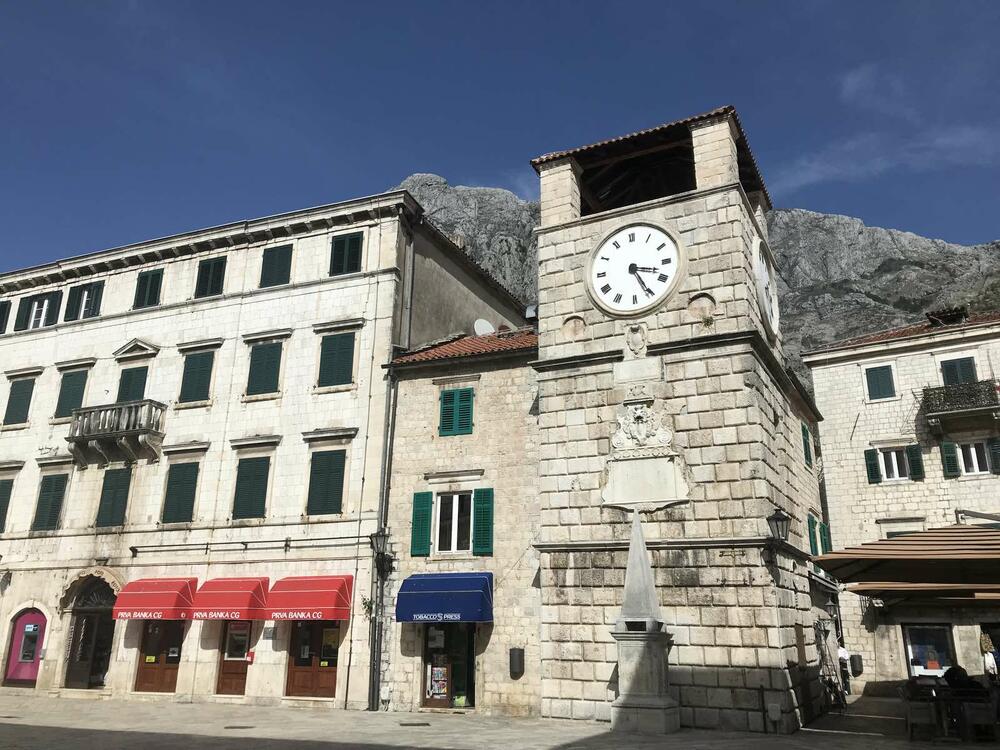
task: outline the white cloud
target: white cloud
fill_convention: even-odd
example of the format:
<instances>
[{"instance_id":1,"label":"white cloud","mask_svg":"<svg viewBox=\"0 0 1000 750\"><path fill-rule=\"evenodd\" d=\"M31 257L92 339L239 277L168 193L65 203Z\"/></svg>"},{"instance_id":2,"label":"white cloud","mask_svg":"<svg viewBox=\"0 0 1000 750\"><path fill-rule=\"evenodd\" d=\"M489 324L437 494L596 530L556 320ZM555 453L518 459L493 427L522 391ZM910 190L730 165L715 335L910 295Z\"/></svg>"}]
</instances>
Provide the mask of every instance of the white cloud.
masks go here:
<instances>
[{"instance_id":1,"label":"white cloud","mask_svg":"<svg viewBox=\"0 0 1000 750\"><path fill-rule=\"evenodd\" d=\"M918 122L920 118L917 110L910 99L904 82L898 75L882 70L876 63L866 63L848 71L839 78L839 98L845 104L914 123Z\"/></svg>"},{"instance_id":2,"label":"white cloud","mask_svg":"<svg viewBox=\"0 0 1000 750\"><path fill-rule=\"evenodd\" d=\"M981 167L1000 163L1000 128L971 125L953 125L946 127L922 130L912 135L901 135L882 132L870 132L835 142L815 153L803 156L779 169L770 184L775 193L789 192L814 184L837 181L844 182L859 181L891 171L925 172L945 167Z\"/></svg>"}]
</instances>

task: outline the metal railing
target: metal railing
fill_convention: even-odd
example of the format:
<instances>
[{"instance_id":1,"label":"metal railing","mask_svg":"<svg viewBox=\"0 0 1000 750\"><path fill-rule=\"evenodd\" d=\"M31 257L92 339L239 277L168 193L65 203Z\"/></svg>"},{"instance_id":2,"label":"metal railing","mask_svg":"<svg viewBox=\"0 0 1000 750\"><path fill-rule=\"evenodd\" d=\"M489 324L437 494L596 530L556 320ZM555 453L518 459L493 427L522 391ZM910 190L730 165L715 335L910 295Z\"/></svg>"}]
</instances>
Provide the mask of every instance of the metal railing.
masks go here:
<instances>
[{"instance_id":1,"label":"metal railing","mask_svg":"<svg viewBox=\"0 0 1000 750\"><path fill-rule=\"evenodd\" d=\"M1000 382L991 379L961 384L923 388L923 411L925 415L951 413L996 408L1000 407Z\"/></svg>"}]
</instances>

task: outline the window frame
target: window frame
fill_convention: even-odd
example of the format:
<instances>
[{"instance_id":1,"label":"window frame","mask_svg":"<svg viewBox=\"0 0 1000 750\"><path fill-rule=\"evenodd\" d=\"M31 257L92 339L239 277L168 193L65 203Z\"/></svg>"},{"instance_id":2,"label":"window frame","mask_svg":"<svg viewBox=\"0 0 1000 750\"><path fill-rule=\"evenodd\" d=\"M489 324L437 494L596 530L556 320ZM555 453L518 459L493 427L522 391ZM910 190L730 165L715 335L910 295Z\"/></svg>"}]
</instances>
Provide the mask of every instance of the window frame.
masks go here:
<instances>
[{"instance_id":1,"label":"window frame","mask_svg":"<svg viewBox=\"0 0 1000 750\"><path fill-rule=\"evenodd\" d=\"M432 554L438 556L472 555L475 524L475 490L452 490L435 493L432 521ZM447 550L441 550L440 543L440 529L442 505L442 499L446 497L457 499L468 496L469 508L468 541L466 549L458 549L459 517L460 502L452 502L451 523L451 548Z\"/></svg>"},{"instance_id":2,"label":"window frame","mask_svg":"<svg viewBox=\"0 0 1000 750\"><path fill-rule=\"evenodd\" d=\"M344 232L330 236L330 245L328 269L328 278L335 278L363 272L364 268L365 252L367 241L366 232L362 229L357 229L348 232ZM342 238L348 244L344 252L349 254L349 242L354 235L360 237L360 247L358 251L358 268L354 269L334 272L334 261L335 243ZM349 257L345 258L345 269Z\"/></svg>"},{"instance_id":3,"label":"window frame","mask_svg":"<svg viewBox=\"0 0 1000 750\"><path fill-rule=\"evenodd\" d=\"M35 399L38 375L26 375L21 377L13 377L8 380L8 391L3 413L2 417L0 417L0 428L13 428L24 425L30 425L31 413L32 406ZM23 381L30 381L31 385L24 413L24 419L20 421L7 422L10 408L11 398L15 384Z\"/></svg>"},{"instance_id":4,"label":"window frame","mask_svg":"<svg viewBox=\"0 0 1000 750\"><path fill-rule=\"evenodd\" d=\"M978 438L955 443L958 451L959 465L961 472L961 477L978 477L990 475L992 472L992 468L990 460L990 449L987 439L983 438ZM968 446L970 449L970 456L973 460L976 466L977 471L968 471L966 467L965 452L964 448ZM983 454L984 466L979 466L979 458L975 449L977 445L982 447Z\"/></svg>"},{"instance_id":5,"label":"window frame","mask_svg":"<svg viewBox=\"0 0 1000 750\"><path fill-rule=\"evenodd\" d=\"M862 391L865 403L882 403L897 400L902 397L895 360L891 360L865 364L861 368ZM882 368L885 367L890 367L894 396L879 398L871 398L868 386L868 370Z\"/></svg>"},{"instance_id":6,"label":"window frame","mask_svg":"<svg viewBox=\"0 0 1000 750\"><path fill-rule=\"evenodd\" d=\"M969 358L973 359L976 372L977 381L982 379L983 375L978 349L957 349L948 351L935 353L934 358L937 382L938 386L945 386L943 368L943 364L948 361Z\"/></svg>"},{"instance_id":7,"label":"window frame","mask_svg":"<svg viewBox=\"0 0 1000 750\"><path fill-rule=\"evenodd\" d=\"M49 303L50 301L48 295L31 300L29 305L28 322L27 330L34 330L45 327L45 320L47 317Z\"/></svg>"},{"instance_id":8,"label":"window frame","mask_svg":"<svg viewBox=\"0 0 1000 750\"><path fill-rule=\"evenodd\" d=\"M60 372L60 383L56 399L56 405L54 409L52 419L55 420L68 420L72 419L72 408L69 414L59 415L59 407L62 400L64 387L67 376L71 376L83 373L84 381L79 406L74 408L83 409L86 400L87 388L90 382L90 373L91 367L86 366L65 369Z\"/></svg>"},{"instance_id":9,"label":"window frame","mask_svg":"<svg viewBox=\"0 0 1000 750\"><path fill-rule=\"evenodd\" d=\"M883 482L911 481L909 461L906 452L906 445L882 446L877 447L879 454L879 466ZM896 473L893 477L888 476L885 463L886 457L892 455L892 462ZM898 461L900 454L902 457L902 463L905 470L905 475L899 474L899 461Z\"/></svg>"},{"instance_id":10,"label":"window frame","mask_svg":"<svg viewBox=\"0 0 1000 750\"><path fill-rule=\"evenodd\" d=\"M162 302L164 271L163 267L140 270L136 277L136 283L133 298L133 310L145 310L160 306ZM141 281L144 277L149 278L158 277L157 289L154 302L148 302L149 290L147 285L147 304L139 304L138 294Z\"/></svg>"},{"instance_id":11,"label":"window frame","mask_svg":"<svg viewBox=\"0 0 1000 750\"><path fill-rule=\"evenodd\" d=\"M282 392L282 378L286 353L285 342L288 338L259 339L247 342L248 347L246 377L243 396L243 400L263 400L280 397ZM251 381L253 370L253 359L254 349L265 346L278 346L279 351L277 371L274 390L251 393Z\"/></svg>"},{"instance_id":12,"label":"window frame","mask_svg":"<svg viewBox=\"0 0 1000 750\"><path fill-rule=\"evenodd\" d=\"M195 284L195 289L191 299L208 299L223 296L225 292L225 283L228 267L228 255L220 255L209 258L204 258L199 261L196 273ZM212 273L207 270L211 264L221 263L222 268L221 277L218 291L213 291L209 289L203 294L199 294L199 281L201 280L203 271L207 274ZM206 288L211 280L210 274L206 282Z\"/></svg>"},{"instance_id":13,"label":"window frame","mask_svg":"<svg viewBox=\"0 0 1000 750\"><path fill-rule=\"evenodd\" d=\"M292 283L295 257L294 246L294 242L286 242L262 248L261 259L260 274L258 284L258 289L271 289L289 285ZM265 284L265 273L268 254L287 248L289 257L288 261L287 278L281 282Z\"/></svg>"},{"instance_id":14,"label":"window frame","mask_svg":"<svg viewBox=\"0 0 1000 750\"><path fill-rule=\"evenodd\" d=\"M949 667L959 663L955 645L953 624L949 623L935 622L911 622L900 623L904 660L907 667L908 676L921 676L914 673L914 667L911 662L915 658L911 656L912 648L910 633L910 628L941 629L947 631L950 663ZM924 667L920 667L924 674L941 671L943 675L944 670L928 670Z\"/></svg>"}]
</instances>

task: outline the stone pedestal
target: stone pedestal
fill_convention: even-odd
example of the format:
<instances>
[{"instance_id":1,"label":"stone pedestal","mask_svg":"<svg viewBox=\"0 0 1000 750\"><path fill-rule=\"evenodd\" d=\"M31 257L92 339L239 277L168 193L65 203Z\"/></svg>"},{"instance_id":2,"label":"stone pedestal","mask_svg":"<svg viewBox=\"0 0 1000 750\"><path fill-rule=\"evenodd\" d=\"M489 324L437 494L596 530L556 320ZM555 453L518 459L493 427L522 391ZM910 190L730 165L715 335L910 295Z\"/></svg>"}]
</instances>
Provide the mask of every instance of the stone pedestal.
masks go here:
<instances>
[{"instance_id":1,"label":"stone pedestal","mask_svg":"<svg viewBox=\"0 0 1000 750\"><path fill-rule=\"evenodd\" d=\"M651 734L663 734L678 731L680 727L679 705L667 693L667 657L671 643L669 635L662 630L663 623L653 619L620 621L611 633L618 645L618 676L619 696L611 705L612 731Z\"/></svg>"}]
</instances>

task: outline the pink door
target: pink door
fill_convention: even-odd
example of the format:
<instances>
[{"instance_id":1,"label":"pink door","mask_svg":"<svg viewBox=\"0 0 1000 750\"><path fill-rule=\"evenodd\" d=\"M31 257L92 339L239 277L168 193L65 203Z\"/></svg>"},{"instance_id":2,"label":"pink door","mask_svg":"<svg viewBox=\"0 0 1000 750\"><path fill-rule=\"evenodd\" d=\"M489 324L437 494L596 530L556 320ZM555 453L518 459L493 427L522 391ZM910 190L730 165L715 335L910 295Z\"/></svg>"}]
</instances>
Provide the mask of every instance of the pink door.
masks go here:
<instances>
[{"instance_id":1,"label":"pink door","mask_svg":"<svg viewBox=\"0 0 1000 750\"><path fill-rule=\"evenodd\" d=\"M37 678L46 624L45 616L37 610L25 610L14 619L5 675L4 684L19 686L34 686Z\"/></svg>"}]
</instances>

